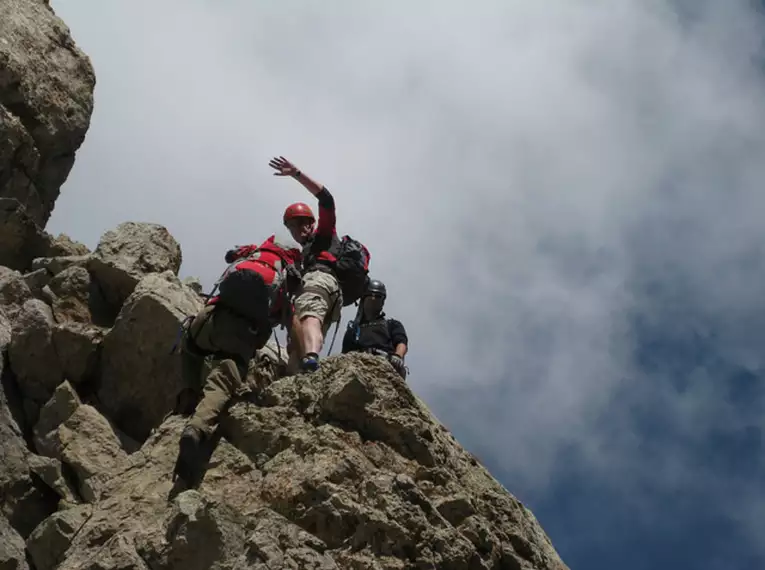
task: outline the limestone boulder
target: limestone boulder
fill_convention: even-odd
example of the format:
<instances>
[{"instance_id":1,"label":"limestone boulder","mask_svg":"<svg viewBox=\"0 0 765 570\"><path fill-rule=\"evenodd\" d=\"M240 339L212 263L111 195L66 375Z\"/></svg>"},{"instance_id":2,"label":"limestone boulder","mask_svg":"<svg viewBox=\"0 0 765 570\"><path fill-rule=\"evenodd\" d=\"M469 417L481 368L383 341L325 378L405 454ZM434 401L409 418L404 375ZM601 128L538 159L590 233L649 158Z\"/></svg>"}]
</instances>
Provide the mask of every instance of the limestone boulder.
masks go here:
<instances>
[{"instance_id":1,"label":"limestone boulder","mask_svg":"<svg viewBox=\"0 0 765 570\"><path fill-rule=\"evenodd\" d=\"M183 280L183 283L198 295L202 295L204 291L203 285L199 279L195 277L188 277Z\"/></svg>"},{"instance_id":2,"label":"limestone boulder","mask_svg":"<svg viewBox=\"0 0 765 570\"><path fill-rule=\"evenodd\" d=\"M30 454L25 437L25 419L20 395L10 372L5 366L5 359L0 357L0 527L6 519L16 531L25 537L56 507L57 498L34 473L30 466ZM0 354L5 354L11 337L11 325L0 308ZM0 529L0 543L7 540L9 535ZM3 567L2 553L0 555L0 567Z\"/></svg>"},{"instance_id":3,"label":"limestone boulder","mask_svg":"<svg viewBox=\"0 0 765 570\"><path fill-rule=\"evenodd\" d=\"M151 274L143 278L125 303L113 327L105 337L102 344L99 398L108 414L122 430L135 439L141 441L147 437L151 429L159 425L166 414L174 409L178 396L183 388L180 355L171 351L178 337L181 323L187 316L194 315L202 308L201 302L195 294L181 283L169 270L163 274Z\"/></svg>"},{"instance_id":4,"label":"limestone boulder","mask_svg":"<svg viewBox=\"0 0 765 570\"><path fill-rule=\"evenodd\" d=\"M79 494L76 489L64 475L63 470L63 464L58 459L34 454L30 454L28 460L30 471L51 489L54 491L59 498L59 508L72 506L80 502Z\"/></svg>"},{"instance_id":5,"label":"limestone boulder","mask_svg":"<svg viewBox=\"0 0 765 570\"><path fill-rule=\"evenodd\" d=\"M48 250L45 253L45 257L63 257L88 256L91 252L86 245L74 240L66 234L61 233L55 237L50 237Z\"/></svg>"},{"instance_id":6,"label":"limestone boulder","mask_svg":"<svg viewBox=\"0 0 765 570\"><path fill-rule=\"evenodd\" d=\"M101 343L106 333L105 329L98 327L76 322L66 321L53 326L53 344L61 366L64 378L77 385L97 378Z\"/></svg>"},{"instance_id":7,"label":"limestone boulder","mask_svg":"<svg viewBox=\"0 0 765 570\"><path fill-rule=\"evenodd\" d=\"M150 273L162 273L168 271L177 276L182 260L181 247L164 226L152 223L125 222L104 234L89 261L89 269L99 284L107 302L119 309L141 279Z\"/></svg>"},{"instance_id":8,"label":"limestone boulder","mask_svg":"<svg viewBox=\"0 0 765 570\"><path fill-rule=\"evenodd\" d=\"M46 269L51 276L56 275L68 268L74 266L81 266L86 267L91 255L65 255L63 256L37 257L33 260L31 266L32 270Z\"/></svg>"},{"instance_id":9,"label":"limestone boulder","mask_svg":"<svg viewBox=\"0 0 765 570\"><path fill-rule=\"evenodd\" d=\"M52 275L45 269L36 269L24 274L23 278L25 283L34 297L44 300L50 298L43 294L43 290L49 283Z\"/></svg>"},{"instance_id":10,"label":"limestone boulder","mask_svg":"<svg viewBox=\"0 0 765 570\"><path fill-rule=\"evenodd\" d=\"M40 299L30 299L23 304L13 325L11 342L8 351L10 367L17 379L19 386L24 397L39 405L44 404L63 379L63 369L53 342L54 319L52 309Z\"/></svg>"},{"instance_id":11,"label":"limestone boulder","mask_svg":"<svg viewBox=\"0 0 765 570\"><path fill-rule=\"evenodd\" d=\"M47 287L46 297L52 306L55 319L57 323L70 322L85 324L96 324L108 327L113 321L114 315L105 300L97 283L83 265L75 264L64 269L53 277Z\"/></svg>"},{"instance_id":12,"label":"limestone boulder","mask_svg":"<svg viewBox=\"0 0 765 570\"><path fill-rule=\"evenodd\" d=\"M33 294L23 275L19 272L6 267L0 266L0 306L7 317L13 321L21 309L25 302L33 298Z\"/></svg>"},{"instance_id":13,"label":"limestone boulder","mask_svg":"<svg viewBox=\"0 0 765 570\"><path fill-rule=\"evenodd\" d=\"M0 514L0 568L7 570L28 570L29 567L26 561L25 548L25 544L23 539L10 524L6 517Z\"/></svg>"},{"instance_id":14,"label":"limestone boulder","mask_svg":"<svg viewBox=\"0 0 765 570\"><path fill-rule=\"evenodd\" d=\"M0 193L0 265L22 271L28 269L32 259L41 255L47 244L47 237L41 226L36 223L23 205L17 199L5 197ZM0 135L8 122L8 116L0 103ZM3 162L2 138L0 138L0 192L2 192ZM14 193L15 189L9 191L6 186L5 190Z\"/></svg>"},{"instance_id":15,"label":"limestone boulder","mask_svg":"<svg viewBox=\"0 0 765 570\"><path fill-rule=\"evenodd\" d=\"M33 532L27 541L26 545L33 561L35 570L54 570L64 555L72 539L85 523L92 512L89 505L82 505L69 509L56 512L40 524Z\"/></svg>"},{"instance_id":16,"label":"limestone boulder","mask_svg":"<svg viewBox=\"0 0 765 570\"><path fill-rule=\"evenodd\" d=\"M96 501L104 484L104 480L118 471L127 460L127 453L123 448L123 444L114 428L105 417L92 406L82 403L69 382L64 382L57 389L54 395L41 411L39 420L35 428L35 440L38 450L44 455L58 459L70 468L76 479L78 493L86 502Z\"/></svg>"}]
</instances>

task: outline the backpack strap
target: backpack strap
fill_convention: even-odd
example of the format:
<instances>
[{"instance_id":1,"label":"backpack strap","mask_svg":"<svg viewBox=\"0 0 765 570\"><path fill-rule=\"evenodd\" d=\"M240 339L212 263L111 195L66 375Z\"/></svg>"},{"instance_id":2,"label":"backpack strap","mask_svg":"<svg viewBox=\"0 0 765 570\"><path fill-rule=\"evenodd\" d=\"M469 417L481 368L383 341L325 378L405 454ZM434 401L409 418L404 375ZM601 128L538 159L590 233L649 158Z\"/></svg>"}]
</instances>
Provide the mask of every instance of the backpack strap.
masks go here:
<instances>
[{"instance_id":1,"label":"backpack strap","mask_svg":"<svg viewBox=\"0 0 765 570\"><path fill-rule=\"evenodd\" d=\"M336 324L335 329L333 336L327 355L328 356L330 355L336 338L341 318L339 318ZM332 315L337 305L337 303L340 297L339 295L336 295L330 312L329 313L330 317Z\"/></svg>"}]
</instances>

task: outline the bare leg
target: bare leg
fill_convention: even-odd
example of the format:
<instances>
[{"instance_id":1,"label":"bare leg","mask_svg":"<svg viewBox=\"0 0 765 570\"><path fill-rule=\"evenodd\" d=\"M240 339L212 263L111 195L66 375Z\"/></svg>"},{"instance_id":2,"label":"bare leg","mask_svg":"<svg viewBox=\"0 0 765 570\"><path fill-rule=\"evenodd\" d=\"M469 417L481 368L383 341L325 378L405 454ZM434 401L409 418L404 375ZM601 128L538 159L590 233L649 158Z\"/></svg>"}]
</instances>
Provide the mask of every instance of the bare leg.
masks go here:
<instances>
[{"instance_id":1,"label":"bare leg","mask_svg":"<svg viewBox=\"0 0 765 570\"><path fill-rule=\"evenodd\" d=\"M304 349L302 353L304 355L310 353L318 354L321 350L324 342L322 327L322 321L316 317L310 316L305 316L300 324L299 333L301 337L301 345Z\"/></svg>"}]
</instances>

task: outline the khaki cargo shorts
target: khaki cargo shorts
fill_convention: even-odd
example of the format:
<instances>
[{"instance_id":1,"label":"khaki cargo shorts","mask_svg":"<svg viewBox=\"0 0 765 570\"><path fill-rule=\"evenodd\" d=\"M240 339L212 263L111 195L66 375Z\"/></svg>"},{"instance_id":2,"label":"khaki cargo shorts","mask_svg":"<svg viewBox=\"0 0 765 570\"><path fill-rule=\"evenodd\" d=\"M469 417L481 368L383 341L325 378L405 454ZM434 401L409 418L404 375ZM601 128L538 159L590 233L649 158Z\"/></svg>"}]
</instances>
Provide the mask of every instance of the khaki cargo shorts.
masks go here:
<instances>
[{"instance_id":1,"label":"khaki cargo shorts","mask_svg":"<svg viewBox=\"0 0 765 570\"><path fill-rule=\"evenodd\" d=\"M330 273L318 270L307 272L303 277L301 290L294 303L295 307L295 314L298 320L311 316L321 319L324 335L333 322L339 322L343 306L342 293L336 277Z\"/></svg>"}]
</instances>

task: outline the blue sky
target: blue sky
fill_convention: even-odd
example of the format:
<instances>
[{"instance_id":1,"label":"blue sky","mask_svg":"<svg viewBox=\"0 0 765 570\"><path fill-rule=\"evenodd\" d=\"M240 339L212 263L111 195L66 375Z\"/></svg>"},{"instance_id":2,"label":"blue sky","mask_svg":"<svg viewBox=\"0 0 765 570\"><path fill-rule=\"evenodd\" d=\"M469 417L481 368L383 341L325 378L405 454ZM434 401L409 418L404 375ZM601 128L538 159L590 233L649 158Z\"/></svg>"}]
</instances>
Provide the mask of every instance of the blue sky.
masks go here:
<instances>
[{"instance_id":1,"label":"blue sky","mask_svg":"<svg viewBox=\"0 0 765 570\"><path fill-rule=\"evenodd\" d=\"M404 321L411 338L410 385L468 449L480 456L499 480L534 511L571 569L743 569L763 566L761 532L765 519L761 458L764 307L762 300L765 193L765 81L761 70L763 19L750 2L606 0L487 0L477 5L422 1L416 7L366 2L210 3L200 1L91 3L52 1L96 67L97 81L93 123L48 226L94 247L102 233L126 220L162 222L183 245L183 275L197 275L208 287L223 269L222 254L234 244L259 241L277 229L284 205L308 197L297 183L274 178L266 165L271 155L285 155L328 186L337 199L340 231L361 238L372 250L374 275L388 284L390 314Z\"/></svg>"}]
</instances>

